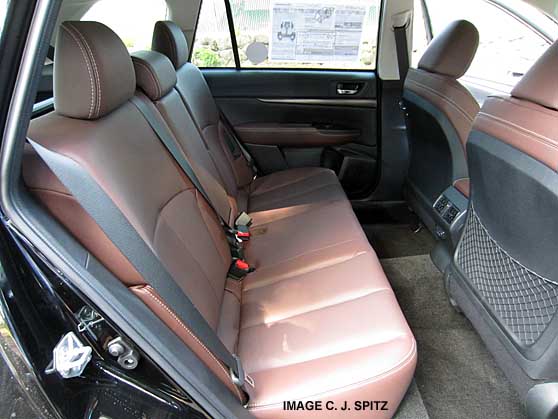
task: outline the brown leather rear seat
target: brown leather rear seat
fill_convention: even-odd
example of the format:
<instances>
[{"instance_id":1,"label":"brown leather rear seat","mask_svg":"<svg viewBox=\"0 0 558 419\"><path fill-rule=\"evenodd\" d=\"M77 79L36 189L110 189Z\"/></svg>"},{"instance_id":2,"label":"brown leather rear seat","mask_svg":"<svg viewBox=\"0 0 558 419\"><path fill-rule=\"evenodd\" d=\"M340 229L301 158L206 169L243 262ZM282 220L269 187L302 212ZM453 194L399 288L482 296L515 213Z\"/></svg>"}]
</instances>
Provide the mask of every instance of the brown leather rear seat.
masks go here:
<instances>
[{"instance_id":1,"label":"brown leather rear seat","mask_svg":"<svg viewBox=\"0 0 558 419\"><path fill-rule=\"evenodd\" d=\"M330 261L332 254L339 258L347 258L371 248L346 197L340 196L336 199L311 201L303 205L297 205L252 213L254 223L251 229L253 237L246 248L247 258L255 268L260 269L282 265L281 272L298 272L301 268L310 269L319 264ZM143 100L168 127L176 143L182 151L196 173L214 206L221 216L232 225L239 214L240 200L226 192L227 186L218 174L229 170L229 178L233 178L232 170L223 154L221 160L213 158L205 145L206 144L177 89L177 77L173 66L167 57L155 51L141 51L133 54L132 59L134 64L138 86L148 97L139 95ZM215 165L220 162L228 167L221 169ZM303 224L304 234L299 233Z\"/></svg>"},{"instance_id":2,"label":"brown leather rear seat","mask_svg":"<svg viewBox=\"0 0 558 419\"><path fill-rule=\"evenodd\" d=\"M177 72L177 89L184 100L203 137L207 146L218 165L229 194L237 199L240 211L256 212L302 205L321 201L344 200L346 196L334 172L324 168L299 168L282 171L253 179L254 175L242 154L234 159L227 144L227 132L216 103L201 71L194 65L188 61L189 47L183 32L176 24L170 21L160 21L156 23L153 36L152 49L166 55L171 61Z\"/></svg>"},{"instance_id":3,"label":"brown leather rear seat","mask_svg":"<svg viewBox=\"0 0 558 419\"><path fill-rule=\"evenodd\" d=\"M131 100L137 82L133 66L124 45L110 29L96 22L64 22L58 35L55 62L55 111L31 122L29 138L54 153L70 158L91 176L111 198L230 350L239 354L246 371L255 381L248 407L257 417L289 417L297 413L282 411L284 400L332 400L340 404L360 400L386 400L390 410L373 412L380 418L393 415L411 380L416 362L416 344L374 252L368 244L346 200L329 203L323 209L309 201L310 210L274 218L268 224L269 229L280 230L281 222L289 222L291 240L285 235L275 234L275 250L271 242L252 239L246 258L262 258L268 261L240 282L226 278L231 259L227 241L216 214L175 162ZM141 277L32 150L27 150L23 166L25 182L34 194L63 225L163 320L242 401L242 396L221 364L197 341L151 286ZM306 226L313 218L324 224L324 216L341 217L328 220L339 224L344 238L324 242L317 227ZM175 106L176 95L171 84L167 93L158 98L154 107L166 121L165 110L180 112L180 106ZM199 148L197 157L187 153L191 162L195 157L196 169L208 173L212 171L209 158ZM214 187L210 200L224 198L214 174L205 176L204 185ZM314 240L318 246L308 251L299 237L305 237L311 245ZM353 416L370 416L371 411L353 411ZM278 259L266 255L275 251L282 255ZM136 92L136 97L147 100L143 94Z\"/></svg>"}]
</instances>

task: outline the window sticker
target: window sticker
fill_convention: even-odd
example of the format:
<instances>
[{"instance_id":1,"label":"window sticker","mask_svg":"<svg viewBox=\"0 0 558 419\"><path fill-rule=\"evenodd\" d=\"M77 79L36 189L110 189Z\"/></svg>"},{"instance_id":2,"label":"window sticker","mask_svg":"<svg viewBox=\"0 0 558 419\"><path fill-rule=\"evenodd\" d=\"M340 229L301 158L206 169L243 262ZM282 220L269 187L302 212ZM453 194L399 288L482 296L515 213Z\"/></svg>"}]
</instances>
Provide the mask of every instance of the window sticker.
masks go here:
<instances>
[{"instance_id":1,"label":"window sticker","mask_svg":"<svg viewBox=\"0 0 558 419\"><path fill-rule=\"evenodd\" d=\"M331 2L324 3L275 1L271 3L270 61L291 61L354 62L359 60L360 47L361 43L366 9L363 5Z\"/></svg>"}]
</instances>

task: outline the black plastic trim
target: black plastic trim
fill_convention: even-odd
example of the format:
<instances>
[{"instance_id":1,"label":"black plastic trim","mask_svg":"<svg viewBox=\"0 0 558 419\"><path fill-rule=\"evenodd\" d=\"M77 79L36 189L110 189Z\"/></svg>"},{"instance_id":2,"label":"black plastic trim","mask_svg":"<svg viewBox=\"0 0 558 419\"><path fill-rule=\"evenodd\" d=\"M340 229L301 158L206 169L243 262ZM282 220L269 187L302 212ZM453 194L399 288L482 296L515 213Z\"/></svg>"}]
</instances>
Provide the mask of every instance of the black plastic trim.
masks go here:
<instances>
[{"instance_id":1,"label":"black plastic trim","mask_svg":"<svg viewBox=\"0 0 558 419\"><path fill-rule=\"evenodd\" d=\"M229 0L223 0L225 3L226 12L229 29L231 40L231 44L234 58L235 62L235 66L238 71L241 67L240 64L240 59L238 50L238 46L236 36L233 16L231 6Z\"/></svg>"}]
</instances>

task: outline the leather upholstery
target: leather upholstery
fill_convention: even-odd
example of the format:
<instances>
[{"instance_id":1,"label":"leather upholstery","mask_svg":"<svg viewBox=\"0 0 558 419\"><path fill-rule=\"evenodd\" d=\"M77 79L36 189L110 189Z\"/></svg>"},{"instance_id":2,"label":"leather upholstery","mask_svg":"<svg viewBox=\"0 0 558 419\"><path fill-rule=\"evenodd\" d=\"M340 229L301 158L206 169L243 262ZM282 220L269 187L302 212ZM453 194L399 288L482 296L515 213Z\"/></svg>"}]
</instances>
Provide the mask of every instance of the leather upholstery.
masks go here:
<instances>
[{"instance_id":1,"label":"leather upholstery","mask_svg":"<svg viewBox=\"0 0 558 419\"><path fill-rule=\"evenodd\" d=\"M136 285L145 283L142 277L109 239L96 223L83 209L75 199L31 147L26 145L24 153L23 178L25 183L29 189L57 220L66 226L67 228L78 240L87 249L117 277L127 285Z\"/></svg>"},{"instance_id":2,"label":"leather upholstery","mask_svg":"<svg viewBox=\"0 0 558 419\"><path fill-rule=\"evenodd\" d=\"M558 67L558 42L555 42L543 55L523 77L512 91L511 95L516 98L521 99L558 111L558 84L556 81L556 70Z\"/></svg>"},{"instance_id":3,"label":"leather upholstery","mask_svg":"<svg viewBox=\"0 0 558 419\"><path fill-rule=\"evenodd\" d=\"M433 73L444 75L452 78L457 79L464 75L468 69L474 58L479 44L479 33L475 26L466 20L458 20L449 24L447 28L434 38L427 48L418 64L418 68Z\"/></svg>"},{"instance_id":4,"label":"leather upholstery","mask_svg":"<svg viewBox=\"0 0 558 419\"><path fill-rule=\"evenodd\" d=\"M241 282L226 279L231 260L227 241L216 214L174 161L141 114L129 100L93 121L68 117L54 112L33 120L29 130L29 137L51 151L69 157L85 170L111 198L229 349L239 354L245 369L256 382L248 407L256 417L289 417L297 413L282 411L282 400L311 398L334 400L339 403L375 399L388 401L389 412L377 412L379 417L391 416L399 404L412 378L416 362L416 344L378 260L346 199L296 205L254 214L253 237L246 249L247 259L258 268ZM93 221L32 152L27 152L23 167L25 182L40 202L113 272L199 357L240 401L245 401L224 367L191 332L154 290L123 260L118 250L97 230ZM179 95L172 87L167 94L153 102L140 92L135 93L138 99L148 102L168 127L196 171L203 175L205 186L215 186L210 199L225 204L234 202L220 185L218 161L213 159ZM282 175L274 182L261 181L253 184L255 196L265 195L297 185L301 171L296 175ZM58 62L58 69L73 65L74 56ZM88 39L93 44L107 42L103 35ZM326 171L327 183L333 184L332 174ZM369 416L370 412L354 412L353 416ZM45 199L45 193L50 190L55 192ZM117 64L123 57L113 57ZM320 178L318 169L313 177Z\"/></svg>"},{"instance_id":5,"label":"leather upholstery","mask_svg":"<svg viewBox=\"0 0 558 419\"><path fill-rule=\"evenodd\" d=\"M231 154L227 138L228 134L221 119L219 110L203 75L195 65L187 62L188 56L185 47L187 43L185 36L178 26L172 22L157 22L153 38L152 49L168 56L174 64L177 71L177 89L184 100L190 114L197 126L203 141L217 169L224 188L233 201L232 206L239 211L256 212L284 208L316 202L347 199L334 173L327 169L293 169L264 176L253 181L253 174L243 155L235 157ZM265 184L269 193L263 193L259 185Z\"/></svg>"},{"instance_id":6,"label":"leather upholstery","mask_svg":"<svg viewBox=\"0 0 558 419\"><path fill-rule=\"evenodd\" d=\"M132 62L126 48L115 33L102 24L95 22L64 22L60 26L55 52L54 89L55 107L58 113L69 117L90 120L99 118L109 113L131 98L135 90L136 81ZM57 63L65 63L56 69Z\"/></svg>"},{"instance_id":7,"label":"leather upholstery","mask_svg":"<svg viewBox=\"0 0 558 419\"><path fill-rule=\"evenodd\" d=\"M187 62L189 54L189 47L185 36L180 27L171 21L159 21L155 24L152 42L152 50L162 53L169 58L176 69L180 68Z\"/></svg>"},{"instance_id":8,"label":"leather upholstery","mask_svg":"<svg viewBox=\"0 0 558 419\"><path fill-rule=\"evenodd\" d=\"M464 195L467 199L470 195L470 179L468 178L462 178L454 182L454 187Z\"/></svg>"},{"instance_id":9,"label":"leather upholstery","mask_svg":"<svg viewBox=\"0 0 558 419\"><path fill-rule=\"evenodd\" d=\"M151 51L139 51L132 54L132 59L136 75L137 86L141 88L149 97L151 100L156 101L168 94L176 86L176 73L172 64L167 57L159 53Z\"/></svg>"},{"instance_id":10,"label":"leather upholstery","mask_svg":"<svg viewBox=\"0 0 558 419\"><path fill-rule=\"evenodd\" d=\"M558 170L558 86L555 68L558 64L558 42L555 42L537 61L512 91L511 96L499 96L489 97L485 102L474 124L474 129L488 134L518 149L541 162L554 170Z\"/></svg>"},{"instance_id":11,"label":"leather upholstery","mask_svg":"<svg viewBox=\"0 0 558 419\"><path fill-rule=\"evenodd\" d=\"M455 299L483 338L488 336L488 346L521 398L528 400L540 381L556 382L556 375L549 366L556 364L556 349L548 343L556 341L556 330L552 326L555 319L555 309L546 318L546 300L555 291L556 275L556 214L558 207L558 112L556 108L558 48L555 43L532 67L509 96L488 97L476 119L468 144L471 182L471 201L460 243L454 259L453 271L457 274L449 283L448 287L451 297ZM537 404L532 398L534 410Z\"/></svg>"},{"instance_id":12,"label":"leather upholstery","mask_svg":"<svg viewBox=\"0 0 558 419\"><path fill-rule=\"evenodd\" d=\"M406 121L411 153L405 192L407 201L428 228L434 232L438 221L438 216L433 207L436 200L444 190L455 184L465 196L468 189L462 179L468 178L468 169L466 155L466 144L475 118L479 110L479 104L469 91L457 79L467 71L475 55L479 41L478 30L469 22L461 20L452 23L431 42L420 61L417 69L410 68L405 82L403 97L407 107L407 116Z\"/></svg>"},{"instance_id":13,"label":"leather upholstery","mask_svg":"<svg viewBox=\"0 0 558 419\"><path fill-rule=\"evenodd\" d=\"M361 229L358 222L347 205L346 198L337 178L333 172L327 169L315 168L290 170L255 179L252 183L249 192L250 196L249 211L272 207L289 202L289 208L295 207L304 208L303 204L312 204L319 191L322 195L323 203L332 201L332 205L315 206L305 209L308 214L300 214L297 218L278 215L279 211L274 212L274 218L267 211L266 222L261 215L254 217L254 223L260 233L253 239L257 253L248 251L253 266L258 268L276 264L305 252L317 252L340 241L352 239ZM196 127L196 123L188 112L186 105L176 91L171 91L163 99L145 105L156 108L174 136L179 146L190 163L212 202L213 206L222 218L233 224L239 213L239 205L236 198L227 193L225 184L216 164L226 165L228 160L223 153L221 161L213 159L205 146L202 133ZM141 54L152 69L159 67L148 63L152 60L156 61L159 53ZM330 230L322 228L324 219L336 219L337 223ZM302 221L305 225L310 237L303 237L296 234Z\"/></svg>"},{"instance_id":14,"label":"leather upholstery","mask_svg":"<svg viewBox=\"0 0 558 419\"><path fill-rule=\"evenodd\" d=\"M443 75L432 73L418 69L410 68L405 83L405 88L413 92L426 99L442 112L448 119L456 131L463 148L463 153L465 151L466 142L472 126L474 119L480 108L478 103L468 90L460 83L453 78Z\"/></svg>"},{"instance_id":15,"label":"leather upholstery","mask_svg":"<svg viewBox=\"0 0 558 419\"><path fill-rule=\"evenodd\" d=\"M558 170L558 112L547 108L540 105L511 97L489 97L485 102L475 122L473 129L486 133L507 143L545 164L554 170Z\"/></svg>"}]
</instances>

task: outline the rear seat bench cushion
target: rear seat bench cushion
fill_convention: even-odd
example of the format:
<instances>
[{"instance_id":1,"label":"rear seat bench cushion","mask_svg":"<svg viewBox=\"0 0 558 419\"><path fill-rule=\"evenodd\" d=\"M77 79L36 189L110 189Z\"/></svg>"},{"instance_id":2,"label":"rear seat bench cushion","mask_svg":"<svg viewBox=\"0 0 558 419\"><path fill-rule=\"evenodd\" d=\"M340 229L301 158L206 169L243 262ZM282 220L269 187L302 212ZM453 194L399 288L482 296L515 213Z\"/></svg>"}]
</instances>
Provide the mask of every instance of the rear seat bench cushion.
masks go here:
<instances>
[{"instance_id":1,"label":"rear seat bench cushion","mask_svg":"<svg viewBox=\"0 0 558 419\"><path fill-rule=\"evenodd\" d=\"M319 202L323 202L347 199L342 187L336 175L332 170L324 168L298 168L285 170L261 177L256 178L250 186L249 203L248 212L255 212L278 208L284 208Z\"/></svg>"}]
</instances>

